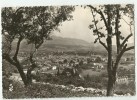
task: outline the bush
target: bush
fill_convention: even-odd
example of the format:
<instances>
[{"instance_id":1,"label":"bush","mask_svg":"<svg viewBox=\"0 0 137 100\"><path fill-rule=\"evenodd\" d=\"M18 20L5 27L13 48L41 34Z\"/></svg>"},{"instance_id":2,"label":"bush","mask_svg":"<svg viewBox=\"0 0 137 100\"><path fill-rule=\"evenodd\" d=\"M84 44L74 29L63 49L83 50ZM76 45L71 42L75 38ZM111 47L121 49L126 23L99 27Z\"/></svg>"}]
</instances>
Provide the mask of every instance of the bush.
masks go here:
<instances>
[{"instance_id":1,"label":"bush","mask_svg":"<svg viewBox=\"0 0 137 100\"><path fill-rule=\"evenodd\" d=\"M3 85L2 83L3 87L3 89L8 90L9 88L9 84L13 83L11 82L13 81L9 80L9 78L5 76L6 77L3 77L2 81Z\"/></svg>"},{"instance_id":2,"label":"bush","mask_svg":"<svg viewBox=\"0 0 137 100\"><path fill-rule=\"evenodd\" d=\"M35 79L38 83L38 81L45 82L46 80L46 82L51 80L53 76L51 75L53 74L42 73L40 73L32 76L34 80Z\"/></svg>"},{"instance_id":3,"label":"bush","mask_svg":"<svg viewBox=\"0 0 137 100\"><path fill-rule=\"evenodd\" d=\"M38 84L33 84L27 87L18 87L23 85L17 83L18 85L17 84L17 89L16 89L13 91L12 92L6 91L3 92L3 98L10 99L16 99L20 98L18 99L25 98L52 98L59 97L57 98L64 97L83 97L92 96L94 95L90 93L78 92L73 92L69 90L60 88L58 87L54 88L54 87L48 85Z\"/></svg>"},{"instance_id":4,"label":"bush","mask_svg":"<svg viewBox=\"0 0 137 100\"><path fill-rule=\"evenodd\" d=\"M131 82L128 83L130 84L123 84L125 83L121 84L117 84L115 88L115 93L119 94L119 93L123 94L130 93L131 95L135 95L135 82L131 81Z\"/></svg>"},{"instance_id":5,"label":"bush","mask_svg":"<svg viewBox=\"0 0 137 100\"><path fill-rule=\"evenodd\" d=\"M100 76L89 76L84 78L84 80L82 79L78 76L72 76L68 77L64 75L54 76L53 76L50 74L46 74L42 75L41 73L41 76L37 76L37 82L39 79L39 81L52 83L53 84L68 85L72 84L73 85L78 87L79 86L86 87L86 88L90 87L102 89L102 88L106 88L107 84L107 78Z\"/></svg>"}]
</instances>

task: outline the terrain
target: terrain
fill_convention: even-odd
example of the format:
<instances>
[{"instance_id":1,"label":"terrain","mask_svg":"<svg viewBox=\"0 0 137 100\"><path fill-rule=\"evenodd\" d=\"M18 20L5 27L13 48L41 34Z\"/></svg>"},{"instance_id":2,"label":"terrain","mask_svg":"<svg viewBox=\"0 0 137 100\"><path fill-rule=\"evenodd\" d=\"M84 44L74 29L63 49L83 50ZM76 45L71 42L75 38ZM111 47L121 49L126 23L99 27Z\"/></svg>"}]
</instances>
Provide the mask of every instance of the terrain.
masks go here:
<instances>
[{"instance_id":1,"label":"terrain","mask_svg":"<svg viewBox=\"0 0 137 100\"><path fill-rule=\"evenodd\" d=\"M107 53L104 48L103 49L101 45L87 42L79 39L68 38L64 38L55 36L52 36L53 40L45 41L41 47L39 49L37 53L37 57L33 58L36 60L37 64L39 67L34 70L33 80L33 84L31 86L25 87L21 86L22 82L20 78L20 76L16 68L10 64L3 60L3 75L7 77L9 78L2 77L4 78L3 84L3 94L4 98L10 98L8 99L15 98L40 98L44 97L48 98L61 97L84 97L105 96L107 92L103 90L106 90L107 82ZM129 51L131 52L128 52L122 57L121 62L119 66L118 76L119 78L115 88L115 96L122 95L135 95L135 72L134 65L135 67L134 60L134 51ZM26 60L26 59L32 51L33 49L33 45L31 44L28 45L26 40L24 40L21 44L20 50L19 53L19 59L23 67L24 71L25 72L30 63ZM62 73L67 69L67 66L72 67L69 69L73 69L73 66L70 65L71 60L72 61L76 62L79 66L78 65L76 76L72 75L68 76ZM16 39L12 44L12 50L11 54L15 52L16 43ZM12 84L13 86L13 91L9 91L10 86L8 85ZM60 69L59 73L61 74L57 75L58 69L56 68ZM113 54L115 55L115 49ZM128 58L128 61L124 60ZM67 60L66 64L64 61ZM116 48L114 45L113 48ZM127 45L131 45L133 44L129 44Z\"/></svg>"}]
</instances>

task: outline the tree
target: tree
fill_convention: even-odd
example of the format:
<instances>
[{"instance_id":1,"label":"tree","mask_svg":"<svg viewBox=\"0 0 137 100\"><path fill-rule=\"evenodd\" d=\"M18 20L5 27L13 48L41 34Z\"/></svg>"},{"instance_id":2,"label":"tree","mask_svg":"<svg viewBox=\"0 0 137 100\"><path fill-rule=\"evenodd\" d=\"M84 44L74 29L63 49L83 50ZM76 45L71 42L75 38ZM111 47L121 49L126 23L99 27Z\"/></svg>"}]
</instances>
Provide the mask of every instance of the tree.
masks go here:
<instances>
[{"instance_id":1,"label":"tree","mask_svg":"<svg viewBox=\"0 0 137 100\"><path fill-rule=\"evenodd\" d=\"M117 71L120 60L124 53L129 50L134 49L134 46L129 47L127 46L127 42L129 39L133 34L132 29L134 22L134 6L130 4L126 5L102 5L96 6L88 5L89 9L90 8L93 19L93 21L91 21L95 24L92 24L88 27L91 29L93 29L93 32L95 36L97 36L94 43L98 42L97 41L106 49L108 56L107 70L108 74L108 81L107 92L107 96L112 96L113 94L114 86L115 84ZM122 27L122 23L119 22L122 20L124 20L127 25L129 25L130 29L130 32L128 36L126 37L124 37L121 35L125 34L120 31L120 27ZM115 60L113 60L112 53L112 38L116 37L116 47L117 47ZM129 23L125 20L123 16L127 16L131 20ZM101 40L102 38L106 38L106 43ZM103 26L100 25L104 24L103 25Z\"/></svg>"},{"instance_id":2,"label":"tree","mask_svg":"<svg viewBox=\"0 0 137 100\"><path fill-rule=\"evenodd\" d=\"M98 57L94 60L97 62L101 62L102 61L101 57Z\"/></svg>"},{"instance_id":3,"label":"tree","mask_svg":"<svg viewBox=\"0 0 137 100\"><path fill-rule=\"evenodd\" d=\"M70 13L74 10L74 7L68 6L55 7L51 6L47 6L45 7L22 7L16 8L8 7L2 8L2 34L4 39L3 40L3 50L2 57L11 64L13 65L17 68L20 75L25 86L27 86L30 82L31 84L31 72L35 67L36 69L37 65L33 57L34 57L35 54L39 47L43 44L44 40L49 40L51 32L55 30L59 30L58 27L61 23L62 22L72 19L72 17ZM20 58L18 56L20 48L21 42L24 40L26 40L28 44L32 44L34 45L34 49L33 50L30 54L29 58L26 60L29 60L31 64L28 69L27 74L27 75L24 73L23 68L18 58ZM12 50L11 45L14 40L17 40L16 49L15 48L15 53L12 57L12 55L10 55L11 48Z\"/></svg>"}]
</instances>

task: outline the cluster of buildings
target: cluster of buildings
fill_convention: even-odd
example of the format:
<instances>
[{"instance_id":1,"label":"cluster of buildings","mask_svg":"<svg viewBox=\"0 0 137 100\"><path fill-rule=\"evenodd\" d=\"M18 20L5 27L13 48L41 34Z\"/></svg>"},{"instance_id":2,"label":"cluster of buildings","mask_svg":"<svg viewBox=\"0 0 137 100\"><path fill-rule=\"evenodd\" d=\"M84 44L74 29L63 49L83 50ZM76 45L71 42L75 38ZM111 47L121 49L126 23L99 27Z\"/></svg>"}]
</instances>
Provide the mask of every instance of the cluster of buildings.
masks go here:
<instances>
[{"instance_id":1,"label":"cluster of buildings","mask_svg":"<svg viewBox=\"0 0 137 100\"><path fill-rule=\"evenodd\" d=\"M35 58L36 62L43 72L44 71L53 70L57 70L58 66L60 69L69 68L75 68L77 69L81 67L82 66L84 66L86 68L88 64L89 66L89 68L92 69L104 69L104 65L101 63L104 62L108 59L104 58L103 58L99 56L88 57L82 56L75 56L65 55L61 56L51 55L51 54L47 56L43 56L37 57ZM22 65L25 67L29 66L30 65L29 61L24 61L24 63L21 56L20 59L21 59L23 63Z\"/></svg>"},{"instance_id":2,"label":"cluster of buildings","mask_svg":"<svg viewBox=\"0 0 137 100\"><path fill-rule=\"evenodd\" d=\"M128 76L120 76L122 77L118 77L116 80L116 83L119 84L128 84L129 82Z\"/></svg>"},{"instance_id":3,"label":"cluster of buildings","mask_svg":"<svg viewBox=\"0 0 137 100\"><path fill-rule=\"evenodd\" d=\"M135 58L133 57L129 57L125 58L125 61L135 61Z\"/></svg>"}]
</instances>

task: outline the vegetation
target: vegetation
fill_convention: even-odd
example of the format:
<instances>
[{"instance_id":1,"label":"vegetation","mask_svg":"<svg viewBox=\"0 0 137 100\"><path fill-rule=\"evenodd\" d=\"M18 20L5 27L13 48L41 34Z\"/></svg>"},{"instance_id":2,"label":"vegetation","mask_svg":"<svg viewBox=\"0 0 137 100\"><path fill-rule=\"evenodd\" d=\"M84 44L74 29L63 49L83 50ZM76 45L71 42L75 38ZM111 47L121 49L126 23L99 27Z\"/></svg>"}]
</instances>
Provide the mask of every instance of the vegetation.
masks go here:
<instances>
[{"instance_id":1,"label":"vegetation","mask_svg":"<svg viewBox=\"0 0 137 100\"><path fill-rule=\"evenodd\" d=\"M4 98L9 99L13 99L17 98L15 99L28 98L56 98L71 97L85 97L96 96L94 93L94 95L90 93L86 92L87 93L81 92L73 92L69 90L64 89L57 87L55 88L51 86L47 85L37 84L33 84L30 86L23 88L25 87L21 87L23 86L17 83L14 84L16 84L16 88L15 90L11 92L6 90L3 91L3 94Z\"/></svg>"},{"instance_id":2,"label":"vegetation","mask_svg":"<svg viewBox=\"0 0 137 100\"><path fill-rule=\"evenodd\" d=\"M67 6L63 6L59 7L24 7L14 8L8 7L2 8L2 33L4 37L3 44L3 59L5 59L6 60L17 68L23 81L25 86L31 83L31 71L35 68L37 67L33 57L35 54L38 48L43 44L44 40L49 40L50 38L49 36L52 31L54 30L58 30L58 25L59 27L60 23L66 20L69 20L73 17L69 14L75 9L73 7ZM21 43L25 38L28 42L28 44L34 44L34 47L30 54L30 57L28 58L29 62L30 60L31 66L28 67L27 75L24 74L22 66L20 63L18 58L18 54L20 49L20 45ZM16 49L15 53L13 57L10 56L10 52L12 48L11 47L11 43L17 38Z\"/></svg>"},{"instance_id":3,"label":"vegetation","mask_svg":"<svg viewBox=\"0 0 137 100\"><path fill-rule=\"evenodd\" d=\"M95 39L95 43L98 42L105 48L106 52L98 50L90 51L90 44L86 45L85 41L76 40L78 43L71 45L75 39L70 39L71 41L70 43L66 38L62 41L60 41L54 37L55 40L48 44L44 43L52 39L50 36L53 31L60 31L59 27L63 21L71 21L73 16L70 14L75 10L75 6L62 6L28 7L15 7L17 8L6 7L2 8L2 46L2 54L3 62L2 60L3 82L3 97L11 99L12 98L42 98L46 97L50 98L59 97L64 97L103 96L106 94L108 96L112 96L115 94L124 95L128 93L135 96L135 78L134 57L133 53L129 53L124 55L128 50L134 49L134 46L128 46L128 40L133 36L134 24L134 6L130 4L126 5L101 5L97 6L87 5L91 12L93 21L89 28L93 29L93 33L97 38ZM87 92L86 90L80 91L72 91L71 89L56 87L52 85L59 85L67 87L77 87L82 89L87 88L93 88L93 90L100 90L102 91L107 89L107 93ZM123 27L121 20L123 20L128 25L130 29L130 33L127 37L123 37L123 33L120 31L120 27ZM125 20L123 16L127 16L131 20L129 23ZM116 43L112 43L113 38L116 38ZM116 44L116 48L111 45ZM117 82L124 79L126 81ZM21 80L16 78L20 78L21 76ZM115 49L117 50L112 50L112 48Z\"/></svg>"},{"instance_id":4,"label":"vegetation","mask_svg":"<svg viewBox=\"0 0 137 100\"><path fill-rule=\"evenodd\" d=\"M107 65L108 77L107 96L111 96L113 95L113 91L116 79L116 75L119 63L121 58L125 52L130 50L135 48L134 47L134 46L129 47L127 46L127 42L132 35L133 35L133 30L135 29L132 29L134 22L134 6L132 5L131 4L122 6L117 4L118 5L99 5L99 7L94 7L90 5L87 6L91 9L91 12L93 17L93 21L91 21L95 24L89 26L90 29L93 29L93 33L98 37L95 39L95 43L98 41L106 50L108 54L108 61ZM125 33L121 33L120 28L123 25L119 22L122 20L124 20L130 28L130 32L129 34L125 39L122 35ZM116 53L116 58L117 59L113 60L112 56L112 38L116 37L114 38L116 38L116 44L115 42L117 49L116 47L117 55ZM131 21L127 23L123 17L123 16L127 16L129 17ZM100 39L105 38L106 38L106 43L105 43ZM103 20L104 25L103 26L99 26L99 25ZM97 17L97 15L100 15L100 18Z\"/></svg>"}]
</instances>

